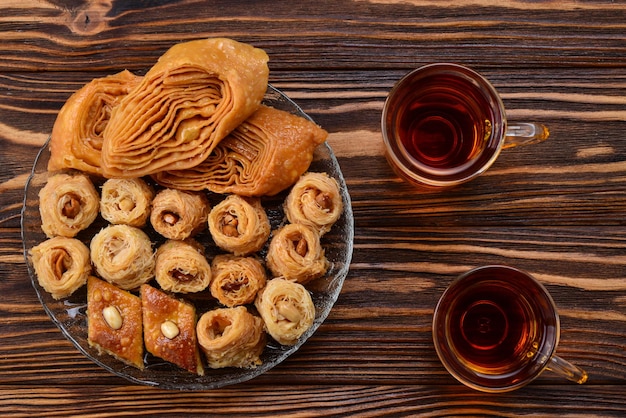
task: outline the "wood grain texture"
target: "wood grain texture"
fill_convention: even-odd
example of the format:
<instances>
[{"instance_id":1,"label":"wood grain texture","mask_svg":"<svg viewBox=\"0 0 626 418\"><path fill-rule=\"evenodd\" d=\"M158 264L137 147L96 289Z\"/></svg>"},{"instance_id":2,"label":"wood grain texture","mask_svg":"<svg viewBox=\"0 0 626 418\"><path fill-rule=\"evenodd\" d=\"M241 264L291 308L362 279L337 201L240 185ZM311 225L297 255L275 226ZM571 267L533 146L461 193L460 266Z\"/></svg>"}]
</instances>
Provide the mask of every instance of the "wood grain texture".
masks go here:
<instances>
[{"instance_id":1,"label":"wood grain texture","mask_svg":"<svg viewBox=\"0 0 626 418\"><path fill-rule=\"evenodd\" d=\"M428 0L318 1L314 2L153 0L144 2L51 0L6 1L0 5L0 316L0 416L278 416L460 416L624 416L626 409L626 37L626 4L618 2L536 1L515 0L497 5L485 0L446 2ZM209 36L228 36L265 49L270 57L270 82L289 96L330 133L329 142L339 159L351 195L356 227L352 266L342 292L328 319L299 351L273 370L247 383L212 391L185 393L131 385L87 360L59 331L42 309L25 268L20 230L23 190L36 154L49 135L57 113L70 94L91 79L127 69L142 75L172 43ZM438 297L454 277L473 266L494 263L511 264L531 272L550 289L561 314L562 332L558 353L589 371L590 381L579 387L546 373L530 386L510 394L485 396L456 384L436 358L429 328ZM510 120L543 122L550 127L551 139L541 144L506 150L486 174L467 185L443 192L420 192L397 178L385 160L380 131L380 113L388 91L401 76L413 68L435 61L452 61L472 66L491 80L501 94Z\"/></svg>"},{"instance_id":2,"label":"wood grain texture","mask_svg":"<svg viewBox=\"0 0 626 418\"><path fill-rule=\"evenodd\" d=\"M235 393L230 390L219 390L208 393L186 393L157 390L146 391L130 386L100 386L101 397L95 399L71 388L16 388L12 390L0 390L0 412L12 416L44 417L67 416L125 416L132 411L132 415L141 417L196 416L229 416L238 415L239 410L231 405L245 403L255 413L247 415L317 417L357 416L361 417L390 416L398 417L417 416L443 417L452 416L502 416L513 417L523 415L531 408L537 416L580 416L583 409L585 416L620 416L619 404L623 394L608 387L597 386L590 388L564 391L559 386L539 385L521 390L512 395L493 395L487 402L484 395L454 386L394 385L343 385L285 386L277 384L272 392L245 385ZM51 414L44 404L60 404L59 408ZM166 412L160 407L165 403L172 407Z\"/></svg>"}]
</instances>

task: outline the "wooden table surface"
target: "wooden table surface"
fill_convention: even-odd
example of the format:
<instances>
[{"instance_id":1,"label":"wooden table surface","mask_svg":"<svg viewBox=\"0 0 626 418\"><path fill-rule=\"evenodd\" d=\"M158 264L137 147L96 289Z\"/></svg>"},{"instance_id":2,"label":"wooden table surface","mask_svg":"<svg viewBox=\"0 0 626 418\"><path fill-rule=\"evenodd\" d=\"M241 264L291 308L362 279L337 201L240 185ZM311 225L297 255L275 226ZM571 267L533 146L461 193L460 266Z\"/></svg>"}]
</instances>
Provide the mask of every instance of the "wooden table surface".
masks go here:
<instances>
[{"instance_id":1,"label":"wooden table surface","mask_svg":"<svg viewBox=\"0 0 626 418\"><path fill-rule=\"evenodd\" d=\"M537 1L319 0L312 2L151 0L140 1L4 0L0 8L0 335L0 416L182 416L207 415L252 416L425 415L624 416L626 406L626 3L607 1ZM330 134L328 141L336 153L348 185L355 218L354 252L350 271L339 298L327 320L300 350L274 369L246 383L204 392L182 392L134 385L96 366L66 340L41 307L25 267L20 229L23 190L37 152L49 135L57 113L70 94L89 80L126 69L142 75L169 46L182 41L223 35L265 49L270 57L270 82L290 96ZM507 150L483 177L446 192L420 192L399 180L385 162L380 130L380 113L388 91L403 74L419 66L436 61L452 61L473 67L492 81L501 94L511 120L534 120L550 126L551 138L542 144ZM546 372L528 387L503 395L489 395L467 389L448 375L435 354L430 331L433 310L441 293L456 275L473 267L493 263L509 264L530 271L550 290L559 309L563 326L558 354L589 371L589 382L576 385Z\"/></svg>"}]
</instances>

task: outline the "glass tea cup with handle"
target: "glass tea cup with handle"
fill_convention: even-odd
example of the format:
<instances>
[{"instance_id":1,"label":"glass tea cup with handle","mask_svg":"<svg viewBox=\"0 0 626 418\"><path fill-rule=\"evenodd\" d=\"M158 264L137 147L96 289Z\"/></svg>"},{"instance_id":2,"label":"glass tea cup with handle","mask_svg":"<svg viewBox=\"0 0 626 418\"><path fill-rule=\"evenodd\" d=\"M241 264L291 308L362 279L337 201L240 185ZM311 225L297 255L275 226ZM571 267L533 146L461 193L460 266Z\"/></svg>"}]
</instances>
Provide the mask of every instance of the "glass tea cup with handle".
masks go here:
<instances>
[{"instance_id":1,"label":"glass tea cup with handle","mask_svg":"<svg viewBox=\"0 0 626 418\"><path fill-rule=\"evenodd\" d=\"M459 276L444 292L436 307L433 320L433 338L436 351L441 361L450 374L466 386L485 392L506 392L522 387L534 380L545 370L549 370L569 380L581 384L587 381L587 372L555 355L560 336L560 321L554 301L544 286L529 274L516 268L500 265L490 265L476 268Z\"/></svg>"},{"instance_id":2,"label":"glass tea cup with handle","mask_svg":"<svg viewBox=\"0 0 626 418\"><path fill-rule=\"evenodd\" d=\"M544 125L536 123L507 123L505 108L497 91L488 80L470 68L453 63L435 63L413 70L397 82L390 92L383 108L381 126L387 160L398 175L414 185L424 188L444 188L458 185L473 179L486 171L496 160L502 149L544 141L550 134Z\"/></svg>"}]
</instances>

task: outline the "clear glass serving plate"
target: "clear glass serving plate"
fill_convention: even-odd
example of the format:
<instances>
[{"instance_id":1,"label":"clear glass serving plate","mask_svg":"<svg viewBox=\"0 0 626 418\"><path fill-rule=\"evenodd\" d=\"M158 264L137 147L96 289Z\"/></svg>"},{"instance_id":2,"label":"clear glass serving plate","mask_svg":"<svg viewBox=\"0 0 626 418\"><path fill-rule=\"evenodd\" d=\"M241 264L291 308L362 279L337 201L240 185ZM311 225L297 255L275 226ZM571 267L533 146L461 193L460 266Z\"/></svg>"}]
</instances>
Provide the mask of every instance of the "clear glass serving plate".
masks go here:
<instances>
[{"instance_id":1,"label":"clear glass serving plate","mask_svg":"<svg viewBox=\"0 0 626 418\"><path fill-rule=\"evenodd\" d=\"M145 367L143 371L127 365L106 354L100 355L97 350L89 346L87 338L87 304L86 285L69 297L58 301L53 299L39 284L27 251L46 239L41 227L38 198L39 191L45 184L48 177L47 166L50 156L48 144L44 145L37 155L31 175L27 181L22 216L22 234L25 258L32 283L44 309L66 337L87 357L103 368L134 383L183 390L201 390L217 388L246 381L264 373L279 364L301 347L326 319L339 295L351 261L353 247L354 225L350 197L339 165L330 146L325 143L316 149L310 171L323 171L336 179L340 186L344 203L343 214L330 232L323 236L322 243L331 266L326 275L307 284L316 308L316 316L313 326L292 346L282 346L268 336L268 343L262 355L263 364L253 369L228 368L220 369L205 368L205 376L195 375L147 353L144 358ZM264 104L311 119L288 97L270 85L264 99ZM286 191L276 196L262 199L273 229L285 222L282 206ZM182 298L194 304L199 315L219 305L206 291L193 295L186 295ZM95 233L107 223L99 216L92 226L77 236L88 245ZM208 257L221 252L214 244L208 232L203 232L195 238L206 246ZM157 247L162 239L152 231L147 231ZM265 247L259 255L263 257L266 251ZM94 179L98 186L103 180ZM213 196L218 200L224 197Z\"/></svg>"}]
</instances>

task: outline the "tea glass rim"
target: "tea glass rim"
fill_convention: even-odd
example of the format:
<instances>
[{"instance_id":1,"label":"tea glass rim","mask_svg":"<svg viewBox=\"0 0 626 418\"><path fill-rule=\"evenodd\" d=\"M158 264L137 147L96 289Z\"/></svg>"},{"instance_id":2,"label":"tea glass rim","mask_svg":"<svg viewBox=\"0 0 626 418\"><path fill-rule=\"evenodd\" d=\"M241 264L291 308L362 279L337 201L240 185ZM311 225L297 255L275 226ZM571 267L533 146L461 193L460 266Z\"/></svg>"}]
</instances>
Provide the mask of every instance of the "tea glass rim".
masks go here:
<instances>
[{"instance_id":1,"label":"tea glass rim","mask_svg":"<svg viewBox=\"0 0 626 418\"><path fill-rule=\"evenodd\" d=\"M470 388L484 392L496 393L513 391L529 384L542 374L550 366L550 361L555 354L560 341L560 319L555 302L551 295L542 283L537 280L533 275L521 269L507 265L499 264L491 264L473 268L457 276L446 288L440 297L434 310L432 326L432 334L434 346L438 357L448 373L461 383ZM548 303L553 316L555 332L553 340L546 343L546 350L542 351L542 361L537 360L535 366L531 375L525 379L509 385L503 386L491 386L481 385L468 379L459 373L457 368L446 357L442 352L439 342L438 330L445 315L438 315L442 304L446 297L454 287L458 285L469 277L481 271L492 269L504 269L515 272L523 276L530 282L534 284ZM461 365L458 362L454 364Z\"/></svg>"},{"instance_id":2,"label":"tea glass rim","mask_svg":"<svg viewBox=\"0 0 626 418\"><path fill-rule=\"evenodd\" d=\"M381 117L381 131L386 152L386 156L400 176L405 178L412 182L422 186L439 188L453 186L467 182L483 174L487 169L491 167L498 157L503 147L507 129L506 111L500 95L489 80L476 71L464 65L448 62L436 62L421 66L408 72L397 81L389 92L384 104ZM493 126L491 141L497 134L497 143L488 159L481 164L478 168L459 178L446 179L444 175L450 175L444 170L437 170L443 176L439 179L422 175L418 171L424 171L418 166L422 165L391 137L395 136L388 125L391 104L397 97L397 93L405 84L413 82L415 77L431 74L446 73L446 72L460 76L469 81L483 93L500 117L500 126ZM462 172L478 162L475 158L454 169Z\"/></svg>"}]
</instances>

